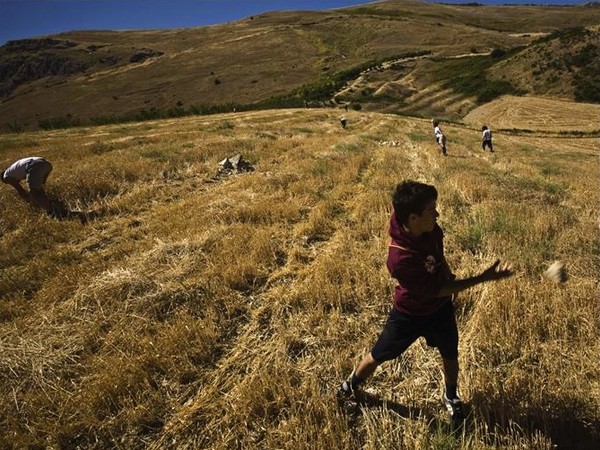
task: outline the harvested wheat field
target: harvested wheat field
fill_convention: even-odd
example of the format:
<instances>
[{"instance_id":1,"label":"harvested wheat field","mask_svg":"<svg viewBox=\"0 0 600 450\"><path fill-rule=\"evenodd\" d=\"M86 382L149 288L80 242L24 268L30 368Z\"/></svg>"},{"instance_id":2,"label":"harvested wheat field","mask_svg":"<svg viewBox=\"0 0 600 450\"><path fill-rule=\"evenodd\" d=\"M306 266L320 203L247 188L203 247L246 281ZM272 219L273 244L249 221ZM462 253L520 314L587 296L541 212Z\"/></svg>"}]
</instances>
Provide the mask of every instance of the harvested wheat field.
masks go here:
<instances>
[{"instance_id":1,"label":"harvested wheat field","mask_svg":"<svg viewBox=\"0 0 600 450\"><path fill-rule=\"evenodd\" d=\"M345 130L339 125L339 111L304 109L190 117L177 120L0 136L2 166L26 154L45 156L54 164L47 191L70 208L95 211L87 225L68 218L60 220L31 211L8 185L0 185L0 447L70 449L486 449L588 449L600 446L599 234L598 137L521 136L495 131L495 154L481 152L479 129L445 123L449 157L439 156L429 120L351 111ZM406 177L434 184L441 195L438 202L448 261L459 277L473 276L498 258L513 263L517 276L466 290L456 301L460 334L460 388L470 413L463 428L452 431L441 402L443 384L439 356L420 339L398 360L383 364L365 385L367 400L357 405L339 405L334 391L374 342L389 310L394 283L385 269L391 191ZM218 162L240 153L256 170L217 177ZM541 275L554 259L566 262L570 281L555 285ZM485 120L494 127L528 128L533 115L522 123Z\"/></svg>"},{"instance_id":2,"label":"harvested wheat field","mask_svg":"<svg viewBox=\"0 0 600 450\"><path fill-rule=\"evenodd\" d=\"M555 133L576 132L585 133L600 131L600 105L589 103L578 103L570 101L537 97L525 97L505 96L491 102L478 107L467 114L464 118L465 123L476 126L486 124L494 129L538 131Z\"/></svg>"}]
</instances>

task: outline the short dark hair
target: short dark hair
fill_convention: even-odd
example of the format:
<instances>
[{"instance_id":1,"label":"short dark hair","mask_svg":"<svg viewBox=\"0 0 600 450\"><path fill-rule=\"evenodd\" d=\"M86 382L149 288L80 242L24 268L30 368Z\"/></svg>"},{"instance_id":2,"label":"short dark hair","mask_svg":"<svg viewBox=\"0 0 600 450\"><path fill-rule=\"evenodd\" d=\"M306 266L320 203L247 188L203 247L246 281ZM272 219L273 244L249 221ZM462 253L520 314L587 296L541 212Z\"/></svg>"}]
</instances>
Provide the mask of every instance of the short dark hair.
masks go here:
<instances>
[{"instance_id":1,"label":"short dark hair","mask_svg":"<svg viewBox=\"0 0 600 450\"><path fill-rule=\"evenodd\" d=\"M393 194L392 203L397 221L402 224L406 225L408 221L408 217L412 213L419 215L423 212L428 203L438 198L438 192L434 186L410 180L405 180L397 185Z\"/></svg>"},{"instance_id":2,"label":"short dark hair","mask_svg":"<svg viewBox=\"0 0 600 450\"><path fill-rule=\"evenodd\" d=\"M482 131L484 131L488 129L488 127L484 125L482 127Z\"/></svg>"}]
</instances>

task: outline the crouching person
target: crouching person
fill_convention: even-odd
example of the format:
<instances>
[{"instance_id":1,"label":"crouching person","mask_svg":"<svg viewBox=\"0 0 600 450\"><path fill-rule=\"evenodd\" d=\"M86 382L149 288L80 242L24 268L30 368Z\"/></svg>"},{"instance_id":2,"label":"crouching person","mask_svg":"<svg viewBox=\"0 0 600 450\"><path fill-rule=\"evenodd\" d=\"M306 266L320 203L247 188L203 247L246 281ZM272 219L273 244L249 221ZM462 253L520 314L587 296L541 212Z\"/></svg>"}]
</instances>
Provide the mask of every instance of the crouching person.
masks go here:
<instances>
[{"instance_id":1,"label":"crouching person","mask_svg":"<svg viewBox=\"0 0 600 450\"><path fill-rule=\"evenodd\" d=\"M51 212L51 207L50 202L44 190L44 186L49 175L52 170L52 163L41 157L28 157L19 160L13 163L3 171L0 178L3 182L12 186L16 189L21 198L35 207L43 209L47 212ZM29 187L29 192L20 184L24 179Z\"/></svg>"}]
</instances>

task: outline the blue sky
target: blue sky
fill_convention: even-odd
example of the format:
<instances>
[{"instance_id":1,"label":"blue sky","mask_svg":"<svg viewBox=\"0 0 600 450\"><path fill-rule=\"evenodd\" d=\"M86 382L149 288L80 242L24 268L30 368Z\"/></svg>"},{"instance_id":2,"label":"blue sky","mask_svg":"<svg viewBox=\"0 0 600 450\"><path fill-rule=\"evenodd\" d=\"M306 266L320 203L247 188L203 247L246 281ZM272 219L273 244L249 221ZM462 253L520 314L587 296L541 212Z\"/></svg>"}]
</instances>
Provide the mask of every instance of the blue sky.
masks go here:
<instances>
[{"instance_id":1,"label":"blue sky","mask_svg":"<svg viewBox=\"0 0 600 450\"><path fill-rule=\"evenodd\" d=\"M368 3L369 0L169 0L0 0L0 46L8 40L27 38L74 30L97 29L107 30L132 29L186 28L223 23L269 11L286 10L321 10ZM589 0L490 0L442 0L448 3L461 3L473 1L484 4L523 3L556 4L584 4Z\"/></svg>"}]
</instances>

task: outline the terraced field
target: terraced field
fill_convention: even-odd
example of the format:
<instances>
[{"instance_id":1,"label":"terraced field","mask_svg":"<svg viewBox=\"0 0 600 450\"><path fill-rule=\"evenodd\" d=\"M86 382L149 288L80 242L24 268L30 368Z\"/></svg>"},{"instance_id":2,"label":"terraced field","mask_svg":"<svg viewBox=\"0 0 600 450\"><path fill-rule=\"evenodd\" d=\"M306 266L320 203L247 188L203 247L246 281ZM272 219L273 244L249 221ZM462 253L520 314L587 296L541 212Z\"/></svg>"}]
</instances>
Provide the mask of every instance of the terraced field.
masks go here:
<instances>
[{"instance_id":1,"label":"terraced field","mask_svg":"<svg viewBox=\"0 0 600 450\"><path fill-rule=\"evenodd\" d=\"M600 132L600 105L570 102L554 99L534 97L522 97L506 96L476 108L464 117L464 121L468 124L474 125L485 123L497 129L520 129L558 133L575 131L588 132Z\"/></svg>"}]
</instances>

